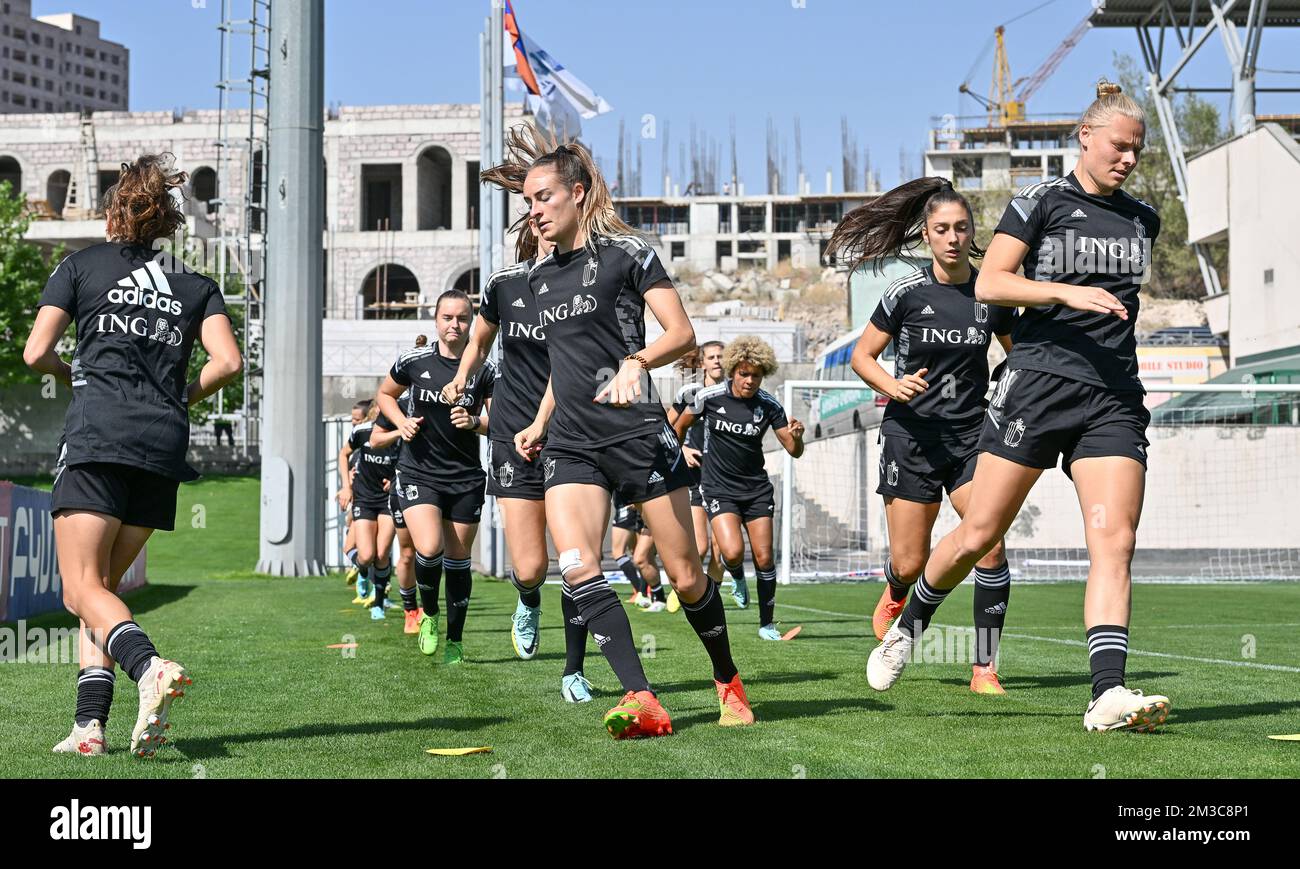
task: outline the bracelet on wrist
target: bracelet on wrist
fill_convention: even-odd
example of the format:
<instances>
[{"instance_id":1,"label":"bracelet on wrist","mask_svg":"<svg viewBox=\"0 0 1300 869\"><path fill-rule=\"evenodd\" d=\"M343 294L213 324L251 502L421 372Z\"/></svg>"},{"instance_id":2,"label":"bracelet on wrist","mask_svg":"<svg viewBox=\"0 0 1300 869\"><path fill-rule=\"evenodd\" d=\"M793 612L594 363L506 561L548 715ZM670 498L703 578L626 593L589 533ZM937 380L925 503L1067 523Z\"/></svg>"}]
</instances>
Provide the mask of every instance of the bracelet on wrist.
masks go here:
<instances>
[{"instance_id":1,"label":"bracelet on wrist","mask_svg":"<svg viewBox=\"0 0 1300 869\"><path fill-rule=\"evenodd\" d=\"M647 360L639 353L634 353L624 357L624 361L634 361L638 363L643 370L649 370L650 366Z\"/></svg>"}]
</instances>

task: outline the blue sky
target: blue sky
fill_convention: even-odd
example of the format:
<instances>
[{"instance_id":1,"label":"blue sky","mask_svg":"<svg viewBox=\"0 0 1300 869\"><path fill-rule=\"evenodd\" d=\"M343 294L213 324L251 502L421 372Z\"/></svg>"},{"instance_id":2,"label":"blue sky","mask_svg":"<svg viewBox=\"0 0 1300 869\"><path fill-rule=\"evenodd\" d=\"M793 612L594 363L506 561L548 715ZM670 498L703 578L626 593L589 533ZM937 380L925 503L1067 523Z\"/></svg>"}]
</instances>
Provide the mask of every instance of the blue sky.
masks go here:
<instances>
[{"instance_id":1,"label":"blue sky","mask_svg":"<svg viewBox=\"0 0 1300 869\"><path fill-rule=\"evenodd\" d=\"M585 124L584 135L612 171L620 116L636 131L644 115L654 115L661 136L665 120L670 123L670 170L678 176L679 143L687 140L691 122L723 144L722 172L728 171L728 117L736 117L740 173L749 191L762 192L768 115L785 137L791 176L795 173L793 122L800 115L805 166L815 191L823 189L828 167L840 188L840 116L844 115L887 186L898 182L901 146L917 169L933 116L979 114L978 105L957 91L997 26L1035 7L1044 0L910 0L513 0L523 26L530 35L613 105L615 111ZM326 100L344 104L471 102L479 97L478 37L490 0L327 0ZM217 99L220 0L33 0L34 15L71 11L101 20L103 37L126 44L131 50L132 110L215 107ZM1097 76L1112 72L1115 52L1139 55L1133 31L1092 30L1029 103L1029 113L1075 114L1088 102ZM1090 0L1054 0L1048 6L1008 25L1006 38L1013 79L1032 73L1091 7ZM1264 35L1260 68L1300 68L1300 33L1275 29ZM1228 86L1228 66L1216 35L1184 74L1185 84ZM660 193L662 139L644 142L644 193ZM1300 95L1259 95L1258 112L1300 112ZM992 51L972 74L972 88L987 93L992 69ZM1260 85L1300 85L1300 75L1261 75Z\"/></svg>"}]
</instances>

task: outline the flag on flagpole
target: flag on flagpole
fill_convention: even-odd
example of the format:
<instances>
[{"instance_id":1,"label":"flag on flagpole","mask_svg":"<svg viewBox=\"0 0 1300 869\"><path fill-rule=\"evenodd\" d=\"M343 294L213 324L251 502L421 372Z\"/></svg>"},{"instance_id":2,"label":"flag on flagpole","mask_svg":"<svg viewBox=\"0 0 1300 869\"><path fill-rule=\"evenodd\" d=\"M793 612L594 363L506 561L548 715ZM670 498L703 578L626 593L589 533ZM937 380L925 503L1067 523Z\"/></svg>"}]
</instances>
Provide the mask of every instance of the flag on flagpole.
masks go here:
<instances>
[{"instance_id":1,"label":"flag on flagpole","mask_svg":"<svg viewBox=\"0 0 1300 869\"><path fill-rule=\"evenodd\" d=\"M510 0L506 0L504 8L504 26L510 37L508 50L512 52L515 64L516 73L530 94L540 96L541 90L525 53L521 32Z\"/></svg>"},{"instance_id":2,"label":"flag on flagpole","mask_svg":"<svg viewBox=\"0 0 1300 869\"><path fill-rule=\"evenodd\" d=\"M520 26L510 0L505 1L505 27L510 36L511 45L504 60L508 82L514 89L524 89L527 109L534 114L539 124L563 137L575 137L581 134L581 121L612 111L612 106L526 35Z\"/></svg>"}]
</instances>

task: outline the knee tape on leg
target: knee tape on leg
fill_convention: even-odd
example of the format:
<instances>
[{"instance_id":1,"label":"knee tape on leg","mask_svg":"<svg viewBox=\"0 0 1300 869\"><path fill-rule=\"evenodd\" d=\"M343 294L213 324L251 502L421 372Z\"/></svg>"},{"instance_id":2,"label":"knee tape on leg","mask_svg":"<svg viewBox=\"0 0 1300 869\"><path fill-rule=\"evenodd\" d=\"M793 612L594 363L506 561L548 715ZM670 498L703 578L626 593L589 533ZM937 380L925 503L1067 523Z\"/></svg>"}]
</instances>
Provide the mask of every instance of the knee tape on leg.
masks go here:
<instances>
[{"instance_id":1,"label":"knee tape on leg","mask_svg":"<svg viewBox=\"0 0 1300 869\"><path fill-rule=\"evenodd\" d=\"M559 569L563 577L567 579L571 572L581 570L584 565L581 556L581 551L577 548L572 548L559 553L558 560Z\"/></svg>"}]
</instances>

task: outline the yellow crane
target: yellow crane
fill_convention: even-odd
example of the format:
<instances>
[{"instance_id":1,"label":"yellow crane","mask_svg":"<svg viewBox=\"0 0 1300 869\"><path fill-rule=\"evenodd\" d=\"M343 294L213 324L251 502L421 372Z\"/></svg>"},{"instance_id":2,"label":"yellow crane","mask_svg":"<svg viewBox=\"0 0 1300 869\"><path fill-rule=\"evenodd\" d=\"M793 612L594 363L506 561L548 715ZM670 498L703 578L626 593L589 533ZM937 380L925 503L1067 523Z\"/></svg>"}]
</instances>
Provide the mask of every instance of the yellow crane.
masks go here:
<instances>
[{"instance_id":1,"label":"yellow crane","mask_svg":"<svg viewBox=\"0 0 1300 869\"><path fill-rule=\"evenodd\" d=\"M1008 125L1025 119L1025 106L1029 97L1041 87L1092 25L1091 11L1070 33L1034 73L1012 82L1005 42L1005 25L997 25L993 39L995 49L992 81L989 94L986 98L969 88L970 75L959 87L959 91L970 96L989 111L989 127ZM987 55L987 48L980 59Z\"/></svg>"}]
</instances>

